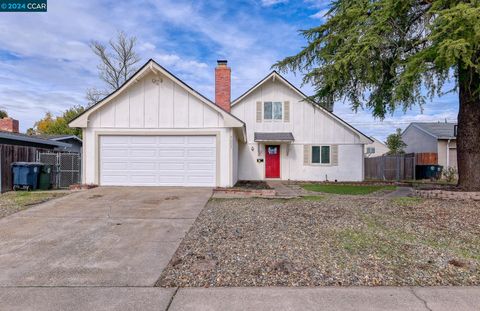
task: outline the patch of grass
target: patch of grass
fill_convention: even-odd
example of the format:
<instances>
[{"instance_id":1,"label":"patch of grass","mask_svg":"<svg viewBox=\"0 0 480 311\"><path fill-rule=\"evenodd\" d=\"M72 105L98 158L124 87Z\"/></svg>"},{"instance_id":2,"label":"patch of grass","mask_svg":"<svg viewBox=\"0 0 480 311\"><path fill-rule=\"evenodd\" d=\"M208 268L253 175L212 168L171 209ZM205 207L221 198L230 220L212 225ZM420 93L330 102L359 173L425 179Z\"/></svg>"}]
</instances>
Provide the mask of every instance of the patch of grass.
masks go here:
<instances>
[{"instance_id":1,"label":"patch of grass","mask_svg":"<svg viewBox=\"0 0 480 311\"><path fill-rule=\"evenodd\" d=\"M19 191L15 192L11 191L0 195L0 218L17 212L25 209L31 206L48 201L49 200L66 195L69 192L57 191Z\"/></svg>"},{"instance_id":2,"label":"patch of grass","mask_svg":"<svg viewBox=\"0 0 480 311\"><path fill-rule=\"evenodd\" d=\"M339 185L331 184L306 184L302 186L305 190L319 192L348 195L363 195L372 193L377 191L384 190L395 190L397 186L392 186L384 185L386 186L374 185L353 185L337 184Z\"/></svg>"},{"instance_id":3,"label":"patch of grass","mask_svg":"<svg viewBox=\"0 0 480 311\"><path fill-rule=\"evenodd\" d=\"M324 200L326 198L323 196L319 196L309 195L307 196L303 196L301 197L303 200L316 202Z\"/></svg>"},{"instance_id":4,"label":"patch of grass","mask_svg":"<svg viewBox=\"0 0 480 311\"><path fill-rule=\"evenodd\" d=\"M400 206L409 207L414 206L423 202L423 199L418 197L399 197L395 198L392 198L392 202L393 202Z\"/></svg>"}]
</instances>

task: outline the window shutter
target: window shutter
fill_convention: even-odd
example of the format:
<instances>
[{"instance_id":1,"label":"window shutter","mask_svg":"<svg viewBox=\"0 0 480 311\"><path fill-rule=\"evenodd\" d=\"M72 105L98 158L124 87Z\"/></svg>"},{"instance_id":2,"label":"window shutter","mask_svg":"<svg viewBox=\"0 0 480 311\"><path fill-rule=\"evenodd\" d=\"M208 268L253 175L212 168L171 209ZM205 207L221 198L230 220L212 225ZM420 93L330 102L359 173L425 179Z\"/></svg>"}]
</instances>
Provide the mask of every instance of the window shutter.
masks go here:
<instances>
[{"instance_id":1,"label":"window shutter","mask_svg":"<svg viewBox=\"0 0 480 311\"><path fill-rule=\"evenodd\" d=\"M284 104L284 122L290 122L290 103L289 101L285 101Z\"/></svg>"},{"instance_id":2,"label":"window shutter","mask_svg":"<svg viewBox=\"0 0 480 311\"><path fill-rule=\"evenodd\" d=\"M258 123L262 122L262 103L261 101L257 101L256 104L256 122Z\"/></svg>"},{"instance_id":3,"label":"window shutter","mask_svg":"<svg viewBox=\"0 0 480 311\"><path fill-rule=\"evenodd\" d=\"M331 145L331 165L334 166L338 166L338 145Z\"/></svg>"},{"instance_id":4,"label":"window shutter","mask_svg":"<svg viewBox=\"0 0 480 311\"><path fill-rule=\"evenodd\" d=\"M309 145L304 145L304 165L310 165L311 161L311 146Z\"/></svg>"}]
</instances>

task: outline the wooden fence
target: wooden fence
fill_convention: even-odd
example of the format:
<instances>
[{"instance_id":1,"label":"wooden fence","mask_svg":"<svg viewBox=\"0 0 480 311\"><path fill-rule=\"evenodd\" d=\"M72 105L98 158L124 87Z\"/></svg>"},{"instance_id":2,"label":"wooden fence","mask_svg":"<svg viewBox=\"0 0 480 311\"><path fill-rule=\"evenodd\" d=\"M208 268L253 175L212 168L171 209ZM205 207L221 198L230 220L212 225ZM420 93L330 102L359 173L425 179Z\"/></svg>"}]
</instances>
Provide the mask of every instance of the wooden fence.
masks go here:
<instances>
[{"instance_id":1,"label":"wooden fence","mask_svg":"<svg viewBox=\"0 0 480 311\"><path fill-rule=\"evenodd\" d=\"M16 162L36 162L36 157L37 151L42 151L46 150L33 147L20 146L14 145L6 145L0 144L0 174L1 178L0 187L0 193L12 190L12 178L11 163Z\"/></svg>"},{"instance_id":2,"label":"wooden fence","mask_svg":"<svg viewBox=\"0 0 480 311\"><path fill-rule=\"evenodd\" d=\"M419 165L437 165L438 163L438 154L436 153L417 153L415 154L416 158L416 164Z\"/></svg>"},{"instance_id":3,"label":"wooden fence","mask_svg":"<svg viewBox=\"0 0 480 311\"><path fill-rule=\"evenodd\" d=\"M376 180L411 180L415 179L416 156L413 154L397 155L391 155L369 158L365 158L365 179Z\"/></svg>"}]
</instances>

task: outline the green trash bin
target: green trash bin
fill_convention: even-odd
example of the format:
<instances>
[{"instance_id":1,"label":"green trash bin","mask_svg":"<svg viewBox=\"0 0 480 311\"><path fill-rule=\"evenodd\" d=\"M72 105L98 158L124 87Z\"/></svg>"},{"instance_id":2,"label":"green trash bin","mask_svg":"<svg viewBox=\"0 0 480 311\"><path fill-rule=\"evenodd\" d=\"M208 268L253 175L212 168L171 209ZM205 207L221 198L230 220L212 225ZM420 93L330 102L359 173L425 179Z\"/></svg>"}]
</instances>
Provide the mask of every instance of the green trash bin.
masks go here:
<instances>
[{"instance_id":1,"label":"green trash bin","mask_svg":"<svg viewBox=\"0 0 480 311\"><path fill-rule=\"evenodd\" d=\"M47 190L51 189L51 181L52 165L50 165L44 164L41 169L40 171L38 184L38 188L42 190Z\"/></svg>"}]
</instances>

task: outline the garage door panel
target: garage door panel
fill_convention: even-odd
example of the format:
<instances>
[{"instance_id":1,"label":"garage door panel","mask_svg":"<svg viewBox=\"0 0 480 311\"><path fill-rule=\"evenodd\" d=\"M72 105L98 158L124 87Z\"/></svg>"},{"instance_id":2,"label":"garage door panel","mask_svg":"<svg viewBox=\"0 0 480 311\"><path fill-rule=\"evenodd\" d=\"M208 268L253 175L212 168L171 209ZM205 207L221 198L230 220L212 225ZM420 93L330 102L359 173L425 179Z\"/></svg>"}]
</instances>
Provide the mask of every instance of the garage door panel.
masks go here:
<instances>
[{"instance_id":1,"label":"garage door panel","mask_svg":"<svg viewBox=\"0 0 480 311\"><path fill-rule=\"evenodd\" d=\"M187 143L193 145L209 145L214 147L216 143L215 138L214 136L189 136L191 137L187 137Z\"/></svg>"},{"instance_id":2,"label":"garage door panel","mask_svg":"<svg viewBox=\"0 0 480 311\"><path fill-rule=\"evenodd\" d=\"M186 153L185 148L184 150L185 147L181 149L177 148L173 148L169 149L169 148L162 147L162 148L158 150L158 153L159 157L171 158L184 157Z\"/></svg>"},{"instance_id":3,"label":"garage door panel","mask_svg":"<svg viewBox=\"0 0 480 311\"><path fill-rule=\"evenodd\" d=\"M131 162L129 168L135 170L144 170L153 171L156 169L156 165L155 162Z\"/></svg>"},{"instance_id":4,"label":"garage door panel","mask_svg":"<svg viewBox=\"0 0 480 311\"><path fill-rule=\"evenodd\" d=\"M149 146L153 145L157 143L157 138L154 136L132 136L134 137L130 137L130 141L131 145L149 145Z\"/></svg>"},{"instance_id":5,"label":"garage door panel","mask_svg":"<svg viewBox=\"0 0 480 311\"><path fill-rule=\"evenodd\" d=\"M138 157L147 158L151 158L156 156L156 150L154 149L143 149L145 148L137 149L133 149L133 148L128 151L130 151L129 154L131 157Z\"/></svg>"},{"instance_id":6,"label":"garage door panel","mask_svg":"<svg viewBox=\"0 0 480 311\"><path fill-rule=\"evenodd\" d=\"M192 148L187 150L187 156L192 157L201 158L206 157L210 157L215 156L215 149L213 148Z\"/></svg>"},{"instance_id":7,"label":"garage door panel","mask_svg":"<svg viewBox=\"0 0 480 311\"><path fill-rule=\"evenodd\" d=\"M158 136L157 139L158 144L161 145L184 145L186 140L185 136Z\"/></svg>"},{"instance_id":8,"label":"garage door panel","mask_svg":"<svg viewBox=\"0 0 480 311\"><path fill-rule=\"evenodd\" d=\"M216 186L216 136L100 136L100 143L100 166L100 175L101 184L108 185L171 186Z\"/></svg>"}]
</instances>

